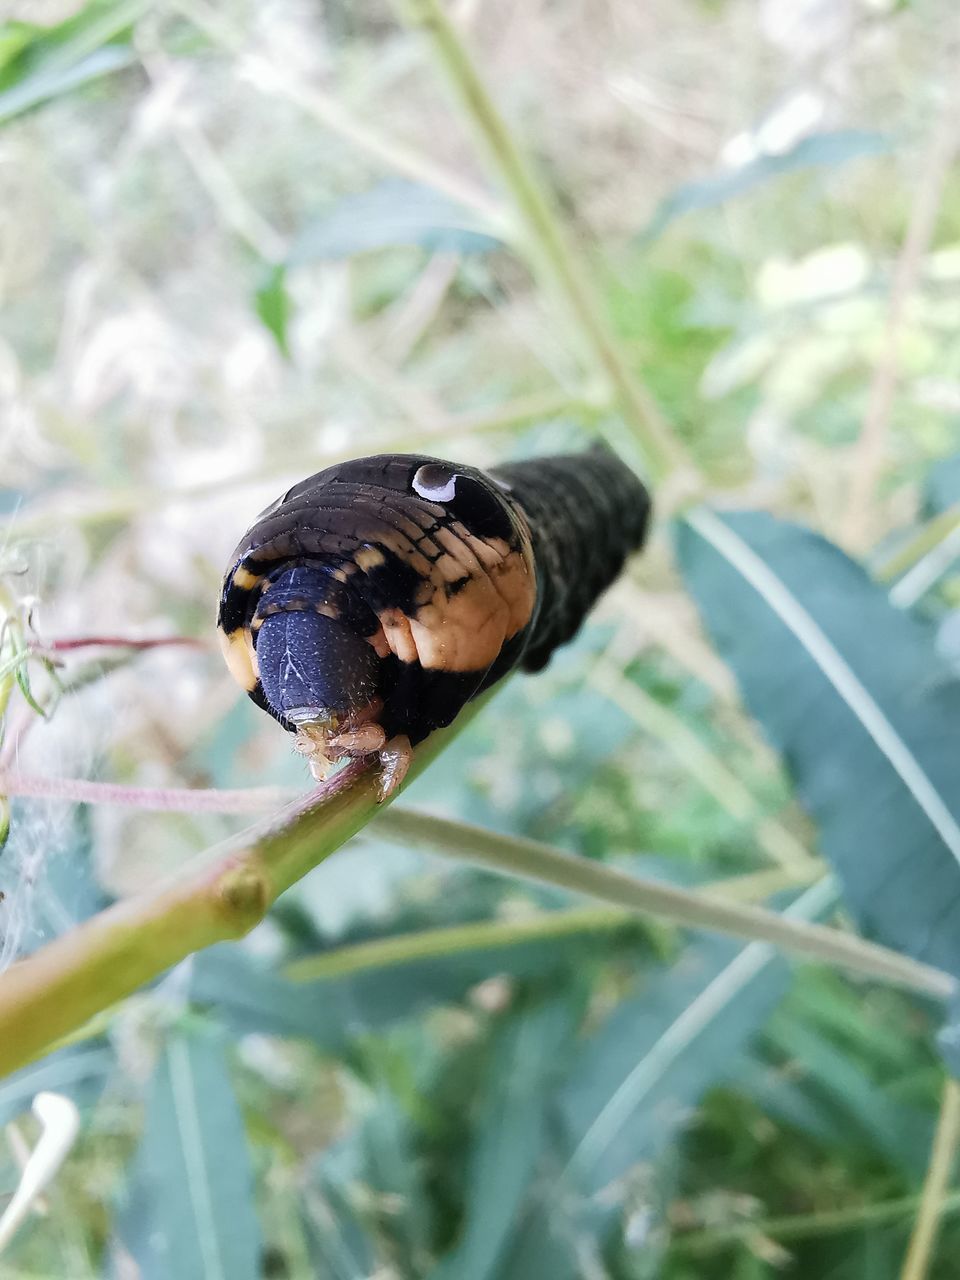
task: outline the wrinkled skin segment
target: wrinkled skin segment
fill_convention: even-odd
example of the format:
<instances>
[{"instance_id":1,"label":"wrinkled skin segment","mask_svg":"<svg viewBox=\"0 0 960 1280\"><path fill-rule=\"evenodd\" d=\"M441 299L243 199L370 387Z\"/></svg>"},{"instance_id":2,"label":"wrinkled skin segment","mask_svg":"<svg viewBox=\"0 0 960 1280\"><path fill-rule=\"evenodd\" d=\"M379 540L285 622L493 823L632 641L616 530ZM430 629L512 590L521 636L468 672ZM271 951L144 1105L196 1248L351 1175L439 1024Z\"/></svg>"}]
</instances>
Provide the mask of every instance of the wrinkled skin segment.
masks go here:
<instances>
[{"instance_id":1,"label":"wrinkled skin segment","mask_svg":"<svg viewBox=\"0 0 960 1280\"><path fill-rule=\"evenodd\" d=\"M518 665L542 666L553 647L576 630L589 606L643 539L649 505L643 486L606 450L571 457L521 463L488 475L473 468L418 455L382 455L335 465L297 484L262 514L237 546L223 584L217 625L229 670L254 701L293 733L315 776L322 777L337 760L378 754L384 798L400 786L416 744L453 720L466 703Z\"/></svg>"}]
</instances>

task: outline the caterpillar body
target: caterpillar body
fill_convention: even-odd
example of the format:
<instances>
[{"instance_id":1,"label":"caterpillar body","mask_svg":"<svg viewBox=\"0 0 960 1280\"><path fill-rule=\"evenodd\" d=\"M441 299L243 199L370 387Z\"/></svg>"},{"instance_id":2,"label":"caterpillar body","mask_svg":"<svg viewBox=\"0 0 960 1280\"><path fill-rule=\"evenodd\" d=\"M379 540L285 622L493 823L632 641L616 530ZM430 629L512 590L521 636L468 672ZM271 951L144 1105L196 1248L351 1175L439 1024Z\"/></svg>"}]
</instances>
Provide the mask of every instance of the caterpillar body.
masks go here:
<instances>
[{"instance_id":1,"label":"caterpillar body","mask_svg":"<svg viewBox=\"0 0 960 1280\"><path fill-rule=\"evenodd\" d=\"M337 760L377 753L381 761L381 796L393 793L407 769L413 745L452 721L464 705L517 667L536 672L576 632L593 603L619 573L627 556L643 544L651 507L645 487L610 450L599 447L581 454L532 459L486 471L421 455L379 455L336 464L293 486L261 514L236 547L222 586L217 629L229 670L254 701L292 732L318 778Z\"/></svg>"}]
</instances>

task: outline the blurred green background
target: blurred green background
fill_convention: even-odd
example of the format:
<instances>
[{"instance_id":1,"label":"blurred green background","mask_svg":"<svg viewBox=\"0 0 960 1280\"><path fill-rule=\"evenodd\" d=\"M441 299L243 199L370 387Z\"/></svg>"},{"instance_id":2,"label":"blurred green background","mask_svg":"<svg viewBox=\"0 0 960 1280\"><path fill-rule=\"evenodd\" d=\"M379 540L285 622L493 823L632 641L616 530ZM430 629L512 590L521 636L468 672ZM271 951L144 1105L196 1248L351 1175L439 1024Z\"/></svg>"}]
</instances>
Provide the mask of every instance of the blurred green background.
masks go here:
<instances>
[{"instance_id":1,"label":"blurred green background","mask_svg":"<svg viewBox=\"0 0 960 1280\"><path fill-rule=\"evenodd\" d=\"M0 601L4 614L0 770L160 787L306 786L306 771L285 736L231 685L213 645L214 603L228 552L258 511L293 482L344 455L417 449L476 464L584 446L598 430L642 469L643 449L596 376L583 337L518 235L516 213L418 33L385 3L307 0L0 0ZM944 1083L933 1002L662 923L592 917L520 943L512 926L585 907L564 894L425 855L371 831L310 874L245 942L202 952L48 1058L0 1085L0 1209L18 1182L18 1150L36 1135L27 1107L40 1087L70 1094L82 1108L82 1136L54 1185L0 1262L3 1278L441 1280L750 1280L783 1275L835 1280L899 1277ZM953 821L960 816L959 529L960 525L960 28L949 0L653 0L463 0L449 8L502 111L568 223L625 357L691 458L696 486L746 545L820 624L892 722ZM947 818L931 834L929 811L769 603L694 524L669 520L676 487L660 477L662 515L647 550L543 675L512 679L404 798L404 802L687 886L731 880L742 897L786 907L820 852L841 872L848 920L886 944L960 975L960 877ZM14 798L0 868L0 954L6 963L240 829L243 820ZM287 961L375 938L477 921L503 926L482 949L457 940L439 957L294 983L279 972ZM54 640L89 636L199 639L201 647L54 652ZM931 1276L956 1277L960 1229L947 1214Z\"/></svg>"}]
</instances>

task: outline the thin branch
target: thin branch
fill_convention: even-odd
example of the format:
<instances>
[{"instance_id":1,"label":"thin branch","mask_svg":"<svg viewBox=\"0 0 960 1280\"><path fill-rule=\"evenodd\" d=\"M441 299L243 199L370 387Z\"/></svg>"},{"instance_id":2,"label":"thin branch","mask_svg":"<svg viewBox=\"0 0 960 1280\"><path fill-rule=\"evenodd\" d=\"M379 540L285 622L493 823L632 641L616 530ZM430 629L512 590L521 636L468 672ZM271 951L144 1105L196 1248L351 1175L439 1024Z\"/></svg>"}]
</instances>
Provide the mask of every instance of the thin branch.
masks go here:
<instances>
[{"instance_id":1,"label":"thin branch","mask_svg":"<svg viewBox=\"0 0 960 1280\"><path fill-rule=\"evenodd\" d=\"M772 1239L789 1242L895 1223L914 1214L922 1202L922 1195L913 1195L891 1200L833 1210L748 1220L728 1226L685 1232L674 1236L669 1245L670 1253L701 1256L735 1245ZM956 1215L960 1210L960 1192L955 1192L944 1198L941 1207L941 1218Z\"/></svg>"},{"instance_id":2,"label":"thin branch","mask_svg":"<svg viewBox=\"0 0 960 1280\"><path fill-rule=\"evenodd\" d=\"M599 375L609 385L654 476L660 478L671 472L693 475L693 465L647 388L633 373L610 328L588 270L568 234L545 187L497 109L493 95L439 0L396 0L403 16L426 34L434 59L452 86L465 113L479 135L503 183L511 195L526 234L526 248L543 282L562 300L576 323L584 348Z\"/></svg>"},{"instance_id":3,"label":"thin branch","mask_svg":"<svg viewBox=\"0 0 960 1280\"><path fill-rule=\"evenodd\" d=\"M186 647L204 651L209 650L209 644L198 637L176 636L149 638L133 638L120 636L90 635L91 636L64 637L51 640L40 640L33 646L37 651L45 654L65 652L83 648L124 648L134 650L146 650L164 647Z\"/></svg>"},{"instance_id":4,"label":"thin branch","mask_svg":"<svg viewBox=\"0 0 960 1280\"><path fill-rule=\"evenodd\" d=\"M260 921L277 897L354 835L378 809L378 771L359 760L280 814L199 857L158 886L113 905L11 967L0 979L0 1077L25 1065L104 1008L119 1001L196 950L220 941L242 937ZM480 701L459 718L457 724L434 734L417 748L409 777L416 776L482 705Z\"/></svg>"},{"instance_id":5,"label":"thin branch","mask_svg":"<svg viewBox=\"0 0 960 1280\"><path fill-rule=\"evenodd\" d=\"M775 912L622 872L611 866L563 852L534 840L506 836L467 824L411 810L394 810L377 818L374 826L386 838L476 864L499 873L542 882L621 907L684 925L750 940L769 942L785 950L946 1001L956 992L958 983L950 974L848 933L823 926L785 919Z\"/></svg>"},{"instance_id":6,"label":"thin branch","mask_svg":"<svg viewBox=\"0 0 960 1280\"><path fill-rule=\"evenodd\" d=\"M491 228L506 236L509 229L500 206L494 198L457 174L447 170L428 157L370 127L353 116L336 99L292 73L290 67L277 65L262 55L248 53L246 37L210 7L199 0L171 0L171 5L215 43L240 59L240 71L256 89L290 100L313 119L354 147L413 180L430 186L480 214Z\"/></svg>"},{"instance_id":7,"label":"thin branch","mask_svg":"<svg viewBox=\"0 0 960 1280\"><path fill-rule=\"evenodd\" d=\"M944 100L923 161L905 237L896 263L885 322L880 355L872 377L864 421L852 455L850 489L842 538L854 551L869 547L873 533L872 504L887 452L887 444L900 370L900 342L908 305L916 291L923 262L933 239L946 180L960 144L960 98L955 87L955 71L952 58L949 74L952 79L945 92ZM953 33L948 42L956 48L957 34Z\"/></svg>"},{"instance_id":8,"label":"thin branch","mask_svg":"<svg viewBox=\"0 0 960 1280\"><path fill-rule=\"evenodd\" d=\"M169 128L185 160L225 224L265 262L276 264L284 260L287 253L286 240L250 202L214 148L188 112L174 109ZM171 63L163 52L151 41L151 48L141 33L137 41L141 63L153 86L162 85L171 75Z\"/></svg>"},{"instance_id":9,"label":"thin branch","mask_svg":"<svg viewBox=\"0 0 960 1280\"><path fill-rule=\"evenodd\" d=\"M283 788L212 789L194 788L161 788L141 787L77 778L59 778L0 771L0 794L56 800L78 804L97 804L136 808L143 810L202 814L247 814L273 811L294 799L297 793Z\"/></svg>"},{"instance_id":10,"label":"thin branch","mask_svg":"<svg viewBox=\"0 0 960 1280\"><path fill-rule=\"evenodd\" d=\"M331 978L368 970L402 965L430 958L444 957L468 951L496 950L538 941L550 941L588 933L606 933L639 927L636 913L604 907L579 909L546 912L521 920L484 920L451 926L408 932L340 947L292 962L284 970L284 976L292 981L305 982Z\"/></svg>"},{"instance_id":11,"label":"thin branch","mask_svg":"<svg viewBox=\"0 0 960 1280\"><path fill-rule=\"evenodd\" d=\"M404 965L418 960L478 950L496 950L535 941L549 941L585 933L614 932L640 926L636 912L612 907L586 907L545 912L520 920L484 920L451 926L420 930L349 944L299 959L285 967L284 976L293 981L306 982L374 969ZM751 875L731 877L704 885L704 892L714 896L737 901L752 901L751 895L766 896L784 889L802 887L807 882L774 870Z\"/></svg>"},{"instance_id":12,"label":"thin branch","mask_svg":"<svg viewBox=\"0 0 960 1280\"><path fill-rule=\"evenodd\" d=\"M924 1280L929 1273L949 1182L952 1174L960 1141L960 1082L948 1078L944 1087L939 1118L916 1221L901 1275L901 1280Z\"/></svg>"},{"instance_id":13,"label":"thin branch","mask_svg":"<svg viewBox=\"0 0 960 1280\"><path fill-rule=\"evenodd\" d=\"M950 538L960 526L960 505L952 505L929 520L890 555L874 567L874 575L881 583L890 583L908 573L929 555L936 552L941 543Z\"/></svg>"},{"instance_id":14,"label":"thin branch","mask_svg":"<svg viewBox=\"0 0 960 1280\"><path fill-rule=\"evenodd\" d=\"M960 555L960 522L941 541L924 556L889 591L890 602L898 608L910 609L947 574Z\"/></svg>"}]
</instances>

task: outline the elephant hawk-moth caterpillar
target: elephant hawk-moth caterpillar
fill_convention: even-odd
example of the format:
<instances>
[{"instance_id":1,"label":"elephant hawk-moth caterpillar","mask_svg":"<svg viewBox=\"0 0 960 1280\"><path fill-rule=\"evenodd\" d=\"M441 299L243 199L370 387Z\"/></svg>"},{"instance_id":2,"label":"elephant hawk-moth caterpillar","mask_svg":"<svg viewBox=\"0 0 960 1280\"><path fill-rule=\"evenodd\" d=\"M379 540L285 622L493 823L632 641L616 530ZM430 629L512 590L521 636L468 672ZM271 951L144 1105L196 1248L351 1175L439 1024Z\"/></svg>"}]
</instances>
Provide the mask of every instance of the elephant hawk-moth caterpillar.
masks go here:
<instances>
[{"instance_id":1,"label":"elephant hawk-moth caterpillar","mask_svg":"<svg viewBox=\"0 0 960 1280\"><path fill-rule=\"evenodd\" d=\"M336 464L296 484L261 514L235 550L222 586L217 629L229 670L254 701L292 732L318 778L342 758L380 754L382 798L395 791L408 767L412 746L452 721L463 706L516 667L535 672L578 630L589 609L644 540L651 504L644 486L610 449L598 447L584 453L511 463L488 472L420 455L379 455Z\"/></svg>"}]
</instances>

